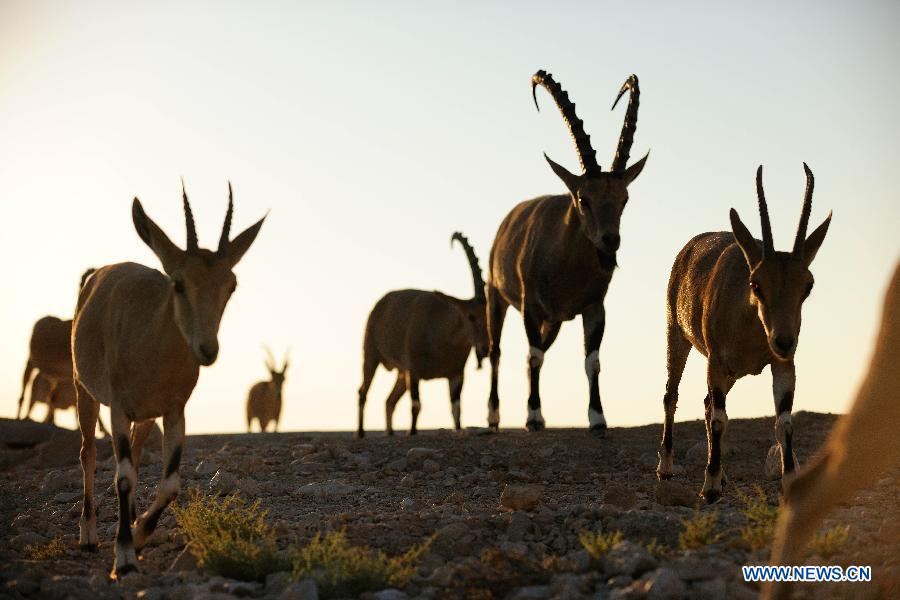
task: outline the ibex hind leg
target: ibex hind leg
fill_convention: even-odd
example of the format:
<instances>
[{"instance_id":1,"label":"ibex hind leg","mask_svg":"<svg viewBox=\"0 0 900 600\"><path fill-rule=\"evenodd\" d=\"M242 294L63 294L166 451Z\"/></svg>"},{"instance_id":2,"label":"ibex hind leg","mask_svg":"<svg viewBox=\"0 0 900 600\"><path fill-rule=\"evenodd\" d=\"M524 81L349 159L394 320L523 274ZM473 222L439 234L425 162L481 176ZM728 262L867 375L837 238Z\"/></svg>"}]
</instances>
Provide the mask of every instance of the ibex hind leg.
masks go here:
<instances>
[{"instance_id":1,"label":"ibex hind leg","mask_svg":"<svg viewBox=\"0 0 900 600\"><path fill-rule=\"evenodd\" d=\"M451 404L452 417L453 417L455 430L459 431L461 428L461 394L464 381L464 376L462 372L456 376L448 379Z\"/></svg>"},{"instance_id":2,"label":"ibex hind leg","mask_svg":"<svg viewBox=\"0 0 900 600\"><path fill-rule=\"evenodd\" d=\"M81 384L76 382L76 409L81 437L80 461L83 474L83 493L82 512L79 522L79 544L82 549L97 551L98 540L96 522L96 510L93 493L96 462L96 450L95 431L99 410L99 404L86 390Z\"/></svg>"},{"instance_id":3,"label":"ibex hind leg","mask_svg":"<svg viewBox=\"0 0 900 600\"><path fill-rule=\"evenodd\" d=\"M419 388L419 379L412 375L411 372L407 371L406 378L406 385L410 391L411 399L411 427L410 425L409 435L418 435L417 422L421 407L420 403Z\"/></svg>"},{"instance_id":4,"label":"ibex hind leg","mask_svg":"<svg viewBox=\"0 0 900 600\"><path fill-rule=\"evenodd\" d=\"M500 403L498 391L498 382L500 355L500 342L503 325L509 304L503 299L498 290L492 286L487 285L487 322L489 338L489 355L491 370L491 384L488 402L488 427L496 432L499 428L500 417L499 408Z\"/></svg>"},{"instance_id":5,"label":"ibex hind leg","mask_svg":"<svg viewBox=\"0 0 900 600\"><path fill-rule=\"evenodd\" d=\"M397 377L395 384L388 396L385 405L385 435L390 436L394 435L393 424L393 417L394 411L398 402L406 391L406 378L405 374L402 370L398 370Z\"/></svg>"},{"instance_id":6,"label":"ibex hind leg","mask_svg":"<svg viewBox=\"0 0 900 600\"><path fill-rule=\"evenodd\" d=\"M361 385L358 391L358 426L356 434L358 438L364 437L364 410L367 399L367 395L379 363L378 359L375 355L374 349L367 347L364 348L363 377Z\"/></svg>"},{"instance_id":7,"label":"ibex hind leg","mask_svg":"<svg viewBox=\"0 0 900 600\"><path fill-rule=\"evenodd\" d=\"M674 450L673 435L674 417L677 407L679 386L691 347L690 343L676 326L670 325L667 329L667 382L663 401L664 411L664 420L661 440L658 453L659 461L656 473L659 479L669 479L673 476Z\"/></svg>"}]
</instances>

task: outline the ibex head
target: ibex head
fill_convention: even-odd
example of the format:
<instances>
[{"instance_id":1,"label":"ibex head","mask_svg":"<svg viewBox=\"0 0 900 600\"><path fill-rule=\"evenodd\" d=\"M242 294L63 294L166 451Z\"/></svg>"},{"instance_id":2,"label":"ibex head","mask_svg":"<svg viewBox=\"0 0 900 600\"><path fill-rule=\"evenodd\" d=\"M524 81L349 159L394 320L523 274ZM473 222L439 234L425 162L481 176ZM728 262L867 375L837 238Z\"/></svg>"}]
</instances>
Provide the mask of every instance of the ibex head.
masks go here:
<instances>
[{"instance_id":1,"label":"ibex head","mask_svg":"<svg viewBox=\"0 0 900 600\"><path fill-rule=\"evenodd\" d=\"M801 323L801 306L812 290L814 280L809 268L826 235L832 217L831 213L810 236L806 237L807 226L810 215L815 176L804 162L807 181L806 190L800 220L792 252L778 252L774 250L770 221L762 183L762 165L757 170L756 181L763 240L762 245L754 239L733 208L730 212L733 233L750 269L749 290L749 302L757 308L759 318L765 330L771 351L779 361L788 361L792 359L797 346Z\"/></svg>"},{"instance_id":2,"label":"ibex head","mask_svg":"<svg viewBox=\"0 0 900 600\"><path fill-rule=\"evenodd\" d=\"M263 346L267 356L265 362L266 367L270 374L272 383L274 384L278 393L280 393L284 382L287 369L289 365L289 357L290 349L286 353L280 370L277 366L277 362L268 346Z\"/></svg>"},{"instance_id":3,"label":"ibex head","mask_svg":"<svg viewBox=\"0 0 900 600\"><path fill-rule=\"evenodd\" d=\"M613 105L613 109L626 91L630 91L630 97L618 146L611 171L604 174L596 159L596 154L584 129L583 123L576 115L575 104L570 101L568 95L548 72L541 70L532 77L532 89L536 108L536 88L539 84L550 93L557 105L572 135L583 171L581 175L574 174L544 155L551 168L566 186L571 196L574 210L581 222L585 233L597 249L603 266L608 269L614 268L616 263L615 255L620 245L619 229L621 216L628 199L627 187L641 172L647 159L647 155L631 166L627 166L637 120L640 93L637 76L631 75L624 83Z\"/></svg>"},{"instance_id":4,"label":"ibex head","mask_svg":"<svg viewBox=\"0 0 900 600\"><path fill-rule=\"evenodd\" d=\"M137 198L133 200L132 213L134 225L138 234L160 260L163 268L171 283L169 294L173 304L176 324L198 363L205 366L211 365L216 359L219 348L217 337L220 322L226 305L236 287L236 278L232 270L256 238L265 217L229 241L229 235L233 211L233 198L230 181L228 207L217 251L199 248L192 211L182 181L183 201L187 232L187 248L183 251L171 241L158 225L147 216Z\"/></svg>"},{"instance_id":5,"label":"ibex head","mask_svg":"<svg viewBox=\"0 0 900 600\"><path fill-rule=\"evenodd\" d=\"M474 295L471 300L462 300L441 294L440 295L455 305L466 316L469 326L477 361L477 367L481 368L483 359L488 355L489 349L486 315L486 301L485 284L477 256L473 248L466 237L460 232L454 232L451 237L451 247L454 242L459 242L465 252L471 271L473 281Z\"/></svg>"}]
</instances>

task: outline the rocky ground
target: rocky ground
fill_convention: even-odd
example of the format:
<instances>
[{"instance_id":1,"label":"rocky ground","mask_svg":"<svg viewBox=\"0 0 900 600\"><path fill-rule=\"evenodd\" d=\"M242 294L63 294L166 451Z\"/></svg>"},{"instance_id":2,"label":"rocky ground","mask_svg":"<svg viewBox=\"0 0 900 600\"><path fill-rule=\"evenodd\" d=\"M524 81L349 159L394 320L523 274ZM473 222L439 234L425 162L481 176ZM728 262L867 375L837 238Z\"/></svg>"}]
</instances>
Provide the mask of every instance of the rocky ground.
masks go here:
<instances>
[{"instance_id":1,"label":"rocky ground","mask_svg":"<svg viewBox=\"0 0 900 600\"><path fill-rule=\"evenodd\" d=\"M248 434L189 436L182 464L183 487L213 492L238 491L263 503L282 545L302 543L321 531L345 529L349 540L397 554L436 534L419 573L403 591L387 590L368 595L380 599L419 598L754 598L757 590L741 580L740 564L763 564L766 550L751 551L740 535L747 521L734 488L748 492L760 484L775 506L780 484L767 478L764 463L773 438L771 419L730 420L725 464L730 481L722 501L702 513L716 512L719 542L692 551L678 548L684 520L692 518L705 460L705 433L702 421L676 424L676 478L661 488L654 474L659 425L611 429L604 440L593 439L583 430L552 430L535 434L511 430L492 435L481 429L425 432L416 437L386 437L374 432L361 441L344 434ZM315 597L312 589L285 588L285 575L276 573L264 583L242 583L203 572L189 556L170 510L143 554L140 572L113 583L109 579L115 523L114 465L108 441L99 440L96 497L101 545L99 553L85 553L76 548L81 482L76 434L35 424L0 423L0 598L140 598ZM897 503L900 471L895 470L832 514L826 525L850 524L849 539L832 559L811 555L807 562L873 566L873 584L806 584L799 597L884 598L900 595L900 507ZM799 413L794 418L800 462L808 460L834 424L834 415ZM147 447L139 484L139 507L148 506L162 470L158 439ZM580 531L621 531L625 537L602 561L592 561L579 542ZM25 546L57 538L64 542L63 557L49 560L26 559ZM644 547L653 540L672 549L667 555L653 555Z\"/></svg>"}]
</instances>

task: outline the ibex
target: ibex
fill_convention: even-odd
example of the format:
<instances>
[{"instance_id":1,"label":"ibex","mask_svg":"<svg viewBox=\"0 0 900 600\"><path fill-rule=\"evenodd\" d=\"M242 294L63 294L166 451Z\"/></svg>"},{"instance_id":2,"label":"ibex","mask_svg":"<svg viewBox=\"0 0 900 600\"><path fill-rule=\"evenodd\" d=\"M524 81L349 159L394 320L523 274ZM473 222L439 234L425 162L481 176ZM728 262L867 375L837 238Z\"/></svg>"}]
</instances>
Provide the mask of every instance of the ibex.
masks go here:
<instances>
[{"instance_id":1,"label":"ibex","mask_svg":"<svg viewBox=\"0 0 900 600\"><path fill-rule=\"evenodd\" d=\"M783 506L777 523L770 564L794 566L801 561L808 541L824 517L834 505L850 500L855 491L870 486L882 471L900 460L900 438L896 434L897 424L900 420L900 371L897 358L900 354L900 263L897 263L887 290L879 329L868 372L859 389L850 412L836 424L823 449L797 476L787 487ZM780 583L763 589L763 598L788 598L789 584Z\"/></svg>"},{"instance_id":2,"label":"ibex","mask_svg":"<svg viewBox=\"0 0 900 600\"><path fill-rule=\"evenodd\" d=\"M791 414L795 385L794 355L799 341L802 304L813 289L813 277L809 268L826 235L832 214L807 238L806 233L811 210L814 181L813 174L804 162L807 184L799 225L791 252L775 252L762 181L762 166L757 171L756 182L763 241L754 239L733 208L730 212L732 232L703 233L691 239L677 255L669 279L667 295L667 380L664 401L665 418L659 452L658 478L671 478L673 463L672 431L680 381L691 346L708 358L707 375L708 394L705 399L708 458L701 495L710 504L720 498L725 477L721 462L723 438L727 427L726 396L737 379L749 374L759 374L767 364L771 367L776 414L775 433L782 455L782 479L789 479L795 468Z\"/></svg>"},{"instance_id":3,"label":"ibex","mask_svg":"<svg viewBox=\"0 0 900 600\"><path fill-rule=\"evenodd\" d=\"M552 170L567 187L569 194L538 197L518 204L501 223L490 254L487 294L491 371L491 387L488 405L488 425L496 430L499 426L498 374L501 330L509 304L515 306L522 315L529 346L528 367L530 386L526 429L537 432L545 427L539 392L539 377L544 355L556 338L562 323L582 314L584 334L585 369L589 385L588 419L591 434L602 436L607 431L599 391L599 349L605 326L604 299L616 265L616 253L620 245L620 219L628 197L628 186L640 175L648 156L627 167L636 126L640 94L637 76L631 75L622 86L613 108L627 90L631 93L618 146L610 172L602 172L587 134L567 94L548 72L541 70L532 77L532 92L537 107L536 86L543 86L555 101L572 135L583 171L580 175L573 174L544 155Z\"/></svg>"},{"instance_id":4,"label":"ibex","mask_svg":"<svg viewBox=\"0 0 900 600\"><path fill-rule=\"evenodd\" d=\"M285 374L289 364L287 353L280 370L271 352L266 346L267 357L265 365L270 375L271 380L257 382L249 390L246 408L247 430L251 431L252 420L256 419L261 432L265 432L269 424L274 422L273 431L277 431L282 407L282 391L285 379Z\"/></svg>"},{"instance_id":5,"label":"ibex","mask_svg":"<svg viewBox=\"0 0 900 600\"><path fill-rule=\"evenodd\" d=\"M78 415L82 438L81 463L84 479L83 510L79 525L81 547L95 549L98 541L93 496L96 449L93 432L100 402L110 407L113 446L117 462L115 481L119 511L115 550L114 575L119 576L137 569L136 555L155 528L165 507L177 496L180 487L179 468L185 431L184 408L198 379L199 367L213 365L219 350L217 335L224 309L237 284L232 270L255 240L265 216L234 239L228 239L234 209L230 182L228 207L217 250L199 248L193 217L186 193L182 190L187 233L186 251L179 249L147 215L137 197L133 200L132 215L135 231L161 261L164 274L137 263L120 263L100 268L85 285L78 299L72 337ZM136 521L134 495L141 448L157 417L164 419L163 472L156 499ZM131 445L128 435L134 423Z\"/></svg>"},{"instance_id":6,"label":"ibex","mask_svg":"<svg viewBox=\"0 0 900 600\"><path fill-rule=\"evenodd\" d=\"M35 404L42 403L47 405L47 412L44 422L50 424L55 424L55 411L74 408L76 404L76 394L74 384L71 380L65 381L51 378L38 371L32 381L29 402L24 417L29 418ZM109 435L101 419L98 418L97 425L103 435Z\"/></svg>"},{"instance_id":7,"label":"ibex","mask_svg":"<svg viewBox=\"0 0 900 600\"><path fill-rule=\"evenodd\" d=\"M439 292L408 289L389 292L377 302L368 318L364 341L363 380L359 390L358 437L364 437L363 417L368 390L379 363L389 370L398 370L397 380L386 401L386 434L393 435L392 418L397 402L408 389L412 399L412 419L409 435L417 434L417 420L420 410L419 381L425 379L448 378L455 430L461 428L460 400L464 377L464 367L474 346L479 369L487 352L484 283L475 251L463 235L455 231L450 240L460 242L465 252L471 269L475 296L465 301Z\"/></svg>"}]
</instances>

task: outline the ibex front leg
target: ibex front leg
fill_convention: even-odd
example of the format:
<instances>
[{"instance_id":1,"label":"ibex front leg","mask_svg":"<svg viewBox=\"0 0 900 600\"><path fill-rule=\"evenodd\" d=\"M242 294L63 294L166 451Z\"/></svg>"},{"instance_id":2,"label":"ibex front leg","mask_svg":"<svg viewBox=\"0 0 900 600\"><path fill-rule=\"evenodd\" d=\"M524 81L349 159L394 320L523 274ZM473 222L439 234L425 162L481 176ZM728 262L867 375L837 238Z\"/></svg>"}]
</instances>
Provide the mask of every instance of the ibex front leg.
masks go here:
<instances>
[{"instance_id":1,"label":"ibex front leg","mask_svg":"<svg viewBox=\"0 0 900 600\"><path fill-rule=\"evenodd\" d=\"M411 424L409 432L409 435L417 435L417 422L421 407L420 403L419 388L419 379L412 375L411 371L406 371L406 383L411 395Z\"/></svg>"},{"instance_id":2,"label":"ibex front leg","mask_svg":"<svg viewBox=\"0 0 900 600\"><path fill-rule=\"evenodd\" d=\"M724 374L723 369L711 358L708 367L708 394L706 404L706 419L708 442L708 463L706 467L704 484L701 493L707 504L711 504L719 500L722 494L724 474L722 463L724 437L727 427L728 419L725 407L726 396L733 384L732 380Z\"/></svg>"},{"instance_id":3,"label":"ibex front leg","mask_svg":"<svg viewBox=\"0 0 900 600\"><path fill-rule=\"evenodd\" d=\"M542 343L541 329L543 321L535 316L526 306L523 310L523 317L526 334L529 344L529 352L527 366L529 379L528 416L526 422L527 431L542 431L545 427L545 421L542 415L539 387L540 373L544 357L544 351Z\"/></svg>"},{"instance_id":4,"label":"ibex front leg","mask_svg":"<svg viewBox=\"0 0 900 600\"><path fill-rule=\"evenodd\" d=\"M782 481L783 487L795 475L798 465L793 448L793 442L792 409L796 379L794 361L785 363L776 361L771 364L773 380L773 390L776 413L775 432L777 442L780 446L782 458Z\"/></svg>"},{"instance_id":5,"label":"ibex front leg","mask_svg":"<svg viewBox=\"0 0 900 600\"><path fill-rule=\"evenodd\" d=\"M157 526L159 519L166 507L178 496L180 489L180 481L179 468L183 450L185 427L183 413L181 411L164 417L163 459L164 469L163 477L158 487L156 499L146 512L138 519L134 529L134 546L139 552Z\"/></svg>"},{"instance_id":6,"label":"ibex front leg","mask_svg":"<svg viewBox=\"0 0 900 600\"><path fill-rule=\"evenodd\" d=\"M111 413L112 438L117 464L115 483L119 509L118 525L115 546L114 576L118 577L137 570L137 560L133 542L131 524L135 516L134 497L136 485L136 472L132 460L130 440L131 422L117 403L111 402Z\"/></svg>"},{"instance_id":7,"label":"ibex front leg","mask_svg":"<svg viewBox=\"0 0 900 600\"><path fill-rule=\"evenodd\" d=\"M464 374L460 373L459 375L448 379L452 414L454 422L454 426L457 431L461 429L461 395L464 379Z\"/></svg>"},{"instance_id":8,"label":"ibex front leg","mask_svg":"<svg viewBox=\"0 0 900 600\"><path fill-rule=\"evenodd\" d=\"M81 432L82 442L80 453L80 460L83 473L84 494L83 492L82 514L79 523L79 544L82 549L93 551L97 550L98 540L96 524L96 511L93 492L96 464L96 449L95 430L98 419L99 404L86 390L80 383L76 383L76 403L79 428Z\"/></svg>"},{"instance_id":9,"label":"ibex front leg","mask_svg":"<svg viewBox=\"0 0 900 600\"><path fill-rule=\"evenodd\" d=\"M606 435L607 425L602 407L599 390L599 374L600 370L599 349L605 329L605 310L602 304L587 308L582 315L584 335L585 362L584 364L589 386L589 401L588 412L590 433L595 436L602 437Z\"/></svg>"}]
</instances>

